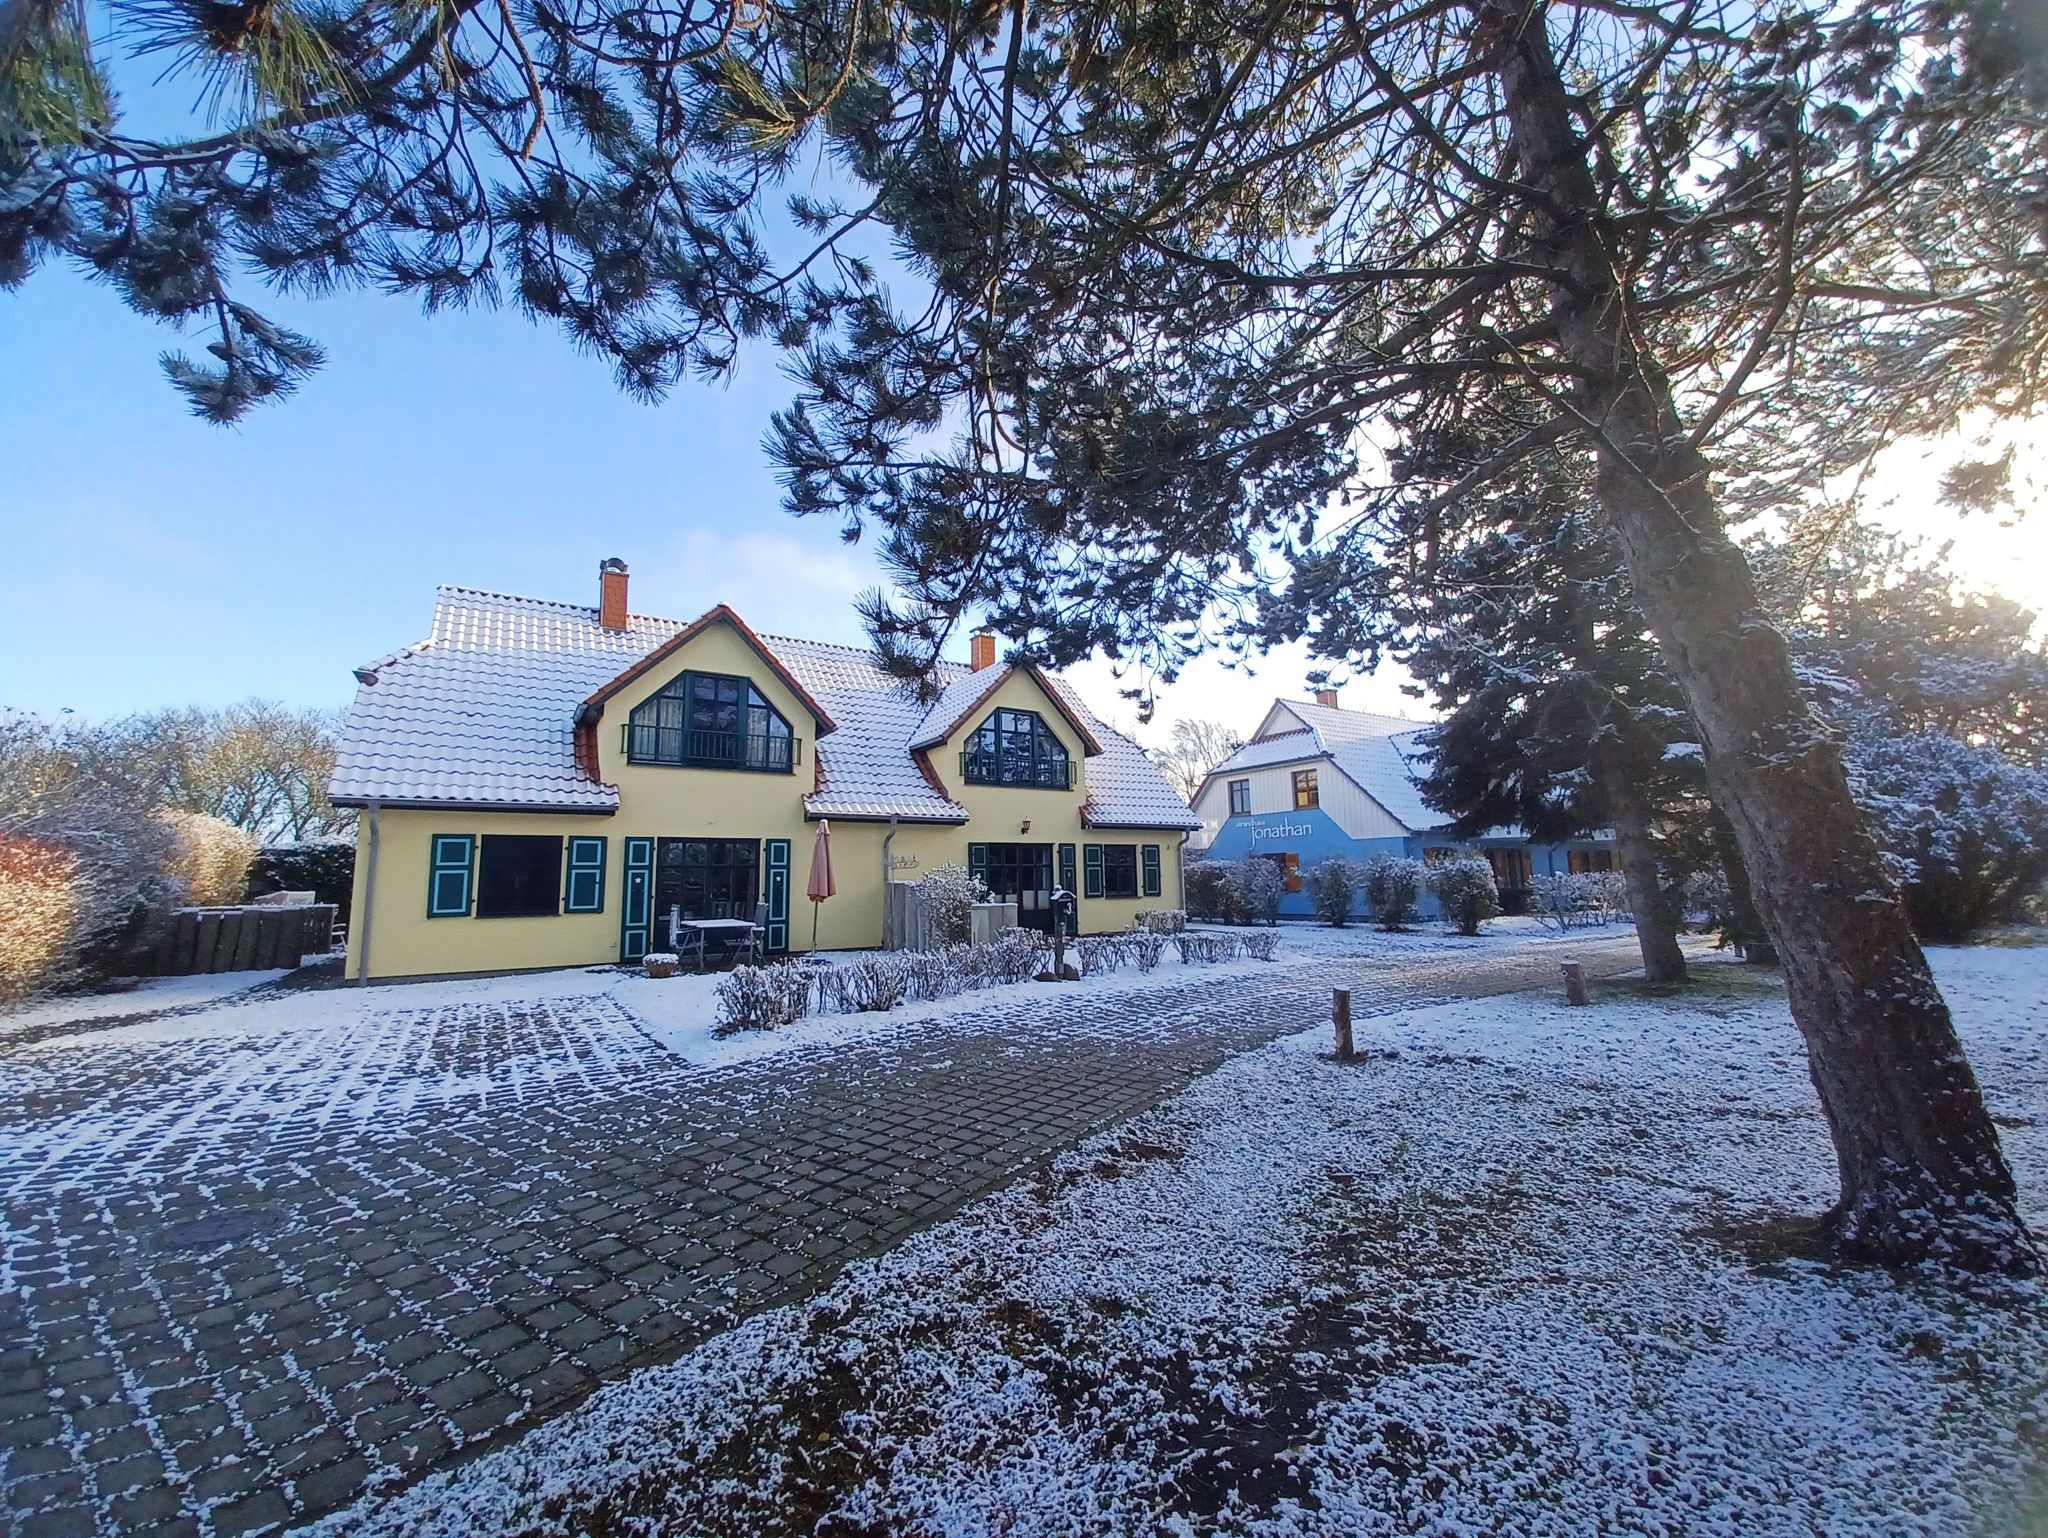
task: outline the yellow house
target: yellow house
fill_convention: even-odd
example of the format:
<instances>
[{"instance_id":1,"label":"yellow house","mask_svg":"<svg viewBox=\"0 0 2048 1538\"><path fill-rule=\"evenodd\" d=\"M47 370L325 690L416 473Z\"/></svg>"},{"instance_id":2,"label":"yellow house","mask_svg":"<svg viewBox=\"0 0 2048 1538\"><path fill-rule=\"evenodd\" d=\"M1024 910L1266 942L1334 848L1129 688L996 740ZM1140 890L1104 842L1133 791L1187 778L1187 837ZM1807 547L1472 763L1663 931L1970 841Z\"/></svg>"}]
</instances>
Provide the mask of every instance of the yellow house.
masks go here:
<instances>
[{"instance_id":1,"label":"yellow house","mask_svg":"<svg viewBox=\"0 0 2048 1538\"><path fill-rule=\"evenodd\" d=\"M816 909L815 946L833 950L882 944L887 880L910 880L942 863L967 864L1030 925L1047 927L1056 885L1077 893L1080 933L1128 929L1139 910L1182 907L1181 844L1198 821L1138 746L1094 717L1057 674L998 662L992 636L974 637L972 666L943 665L936 702L922 703L861 649L756 633L723 604L689 623L629 614L625 563L604 562L596 608L443 586L430 637L358 670L358 692L342 728L330 796L361 811L347 971L358 981L631 961L667 945L671 920L753 919L765 911L769 951L811 949L814 913L804 894L819 825L829 820L837 894Z\"/></svg>"}]
</instances>

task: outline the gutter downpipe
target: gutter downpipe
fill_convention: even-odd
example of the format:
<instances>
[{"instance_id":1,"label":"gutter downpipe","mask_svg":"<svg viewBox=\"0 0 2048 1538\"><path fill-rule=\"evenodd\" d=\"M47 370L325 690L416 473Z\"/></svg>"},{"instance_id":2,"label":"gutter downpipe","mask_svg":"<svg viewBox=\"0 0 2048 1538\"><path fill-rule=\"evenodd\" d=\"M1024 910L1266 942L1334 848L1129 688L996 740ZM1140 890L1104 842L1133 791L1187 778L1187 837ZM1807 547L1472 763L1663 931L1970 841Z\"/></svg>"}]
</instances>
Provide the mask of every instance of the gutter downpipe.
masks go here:
<instances>
[{"instance_id":1,"label":"gutter downpipe","mask_svg":"<svg viewBox=\"0 0 2048 1538\"><path fill-rule=\"evenodd\" d=\"M361 986L367 983L379 846L379 801L372 799L367 802L368 830L368 855L363 890L363 902L357 934L357 954L356 983Z\"/></svg>"},{"instance_id":2,"label":"gutter downpipe","mask_svg":"<svg viewBox=\"0 0 2048 1538\"><path fill-rule=\"evenodd\" d=\"M889 830L882 842L882 867L884 908L882 918L882 944L884 950L892 949L893 907L890 890L893 872L891 846L898 831L899 819L891 816Z\"/></svg>"}]
</instances>

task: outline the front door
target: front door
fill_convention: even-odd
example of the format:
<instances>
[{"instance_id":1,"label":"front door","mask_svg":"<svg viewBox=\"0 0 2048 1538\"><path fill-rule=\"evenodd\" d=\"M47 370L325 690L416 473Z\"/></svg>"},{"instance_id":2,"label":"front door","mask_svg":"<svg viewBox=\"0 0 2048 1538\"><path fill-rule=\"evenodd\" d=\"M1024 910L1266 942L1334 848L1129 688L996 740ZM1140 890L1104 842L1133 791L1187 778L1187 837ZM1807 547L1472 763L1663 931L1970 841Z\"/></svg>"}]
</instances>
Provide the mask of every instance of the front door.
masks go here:
<instances>
[{"instance_id":1,"label":"front door","mask_svg":"<svg viewBox=\"0 0 2048 1538\"><path fill-rule=\"evenodd\" d=\"M1053 864L1054 846L1049 843L988 843L985 880L995 901L1016 902L1021 926L1050 933L1053 925L1052 892L1054 888Z\"/></svg>"},{"instance_id":2,"label":"front door","mask_svg":"<svg viewBox=\"0 0 2048 1538\"><path fill-rule=\"evenodd\" d=\"M760 844L758 840L664 838L658 842L655 875L654 933L657 945L667 945L670 909L679 908L682 919L754 919L760 891Z\"/></svg>"}]
</instances>

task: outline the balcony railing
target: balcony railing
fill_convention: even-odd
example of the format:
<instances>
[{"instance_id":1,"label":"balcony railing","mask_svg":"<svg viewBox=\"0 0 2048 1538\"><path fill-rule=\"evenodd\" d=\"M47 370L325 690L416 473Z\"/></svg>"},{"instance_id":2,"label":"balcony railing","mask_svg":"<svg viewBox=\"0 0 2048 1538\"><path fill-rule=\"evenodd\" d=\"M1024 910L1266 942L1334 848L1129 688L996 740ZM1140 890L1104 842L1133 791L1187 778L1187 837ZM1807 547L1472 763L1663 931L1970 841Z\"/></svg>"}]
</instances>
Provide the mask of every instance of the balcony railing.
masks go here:
<instances>
[{"instance_id":1,"label":"balcony railing","mask_svg":"<svg viewBox=\"0 0 2048 1538\"><path fill-rule=\"evenodd\" d=\"M1076 786L1075 763L1070 757L1064 764L1006 764L1000 755L968 749L962 751L960 759L962 779L969 784L1025 788L1072 790Z\"/></svg>"},{"instance_id":2,"label":"balcony railing","mask_svg":"<svg viewBox=\"0 0 2048 1538\"><path fill-rule=\"evenodd\" d=\"M789 774L801 759L801 741L792 735L770 734L745 734L628 723L623 728L623 748L629 763Z\"/></svg>"}]
</instances>

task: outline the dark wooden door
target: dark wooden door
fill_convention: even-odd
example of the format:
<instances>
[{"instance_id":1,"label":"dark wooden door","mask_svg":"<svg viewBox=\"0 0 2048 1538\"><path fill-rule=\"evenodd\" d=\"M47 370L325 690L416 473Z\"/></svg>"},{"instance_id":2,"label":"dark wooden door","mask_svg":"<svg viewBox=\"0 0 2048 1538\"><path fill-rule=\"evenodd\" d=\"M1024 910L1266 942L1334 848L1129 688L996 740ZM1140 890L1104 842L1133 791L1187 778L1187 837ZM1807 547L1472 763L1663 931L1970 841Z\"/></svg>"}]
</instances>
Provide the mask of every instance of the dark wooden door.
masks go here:
<instances>
[{"instance_id":1,"label":"dark wooden door","mask_svg":"<svg viewBox=\"0 0 2048 1538\"><path fill-rule=\"evenodd\" d=\"M987 846L986 882L995 900L1017 902L1020 925L1050 933L1053 922L1051 895L1054 888L1054 846L1049 843L992 843Z\"/></svg>"}]
</instances>

